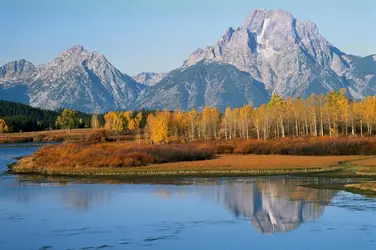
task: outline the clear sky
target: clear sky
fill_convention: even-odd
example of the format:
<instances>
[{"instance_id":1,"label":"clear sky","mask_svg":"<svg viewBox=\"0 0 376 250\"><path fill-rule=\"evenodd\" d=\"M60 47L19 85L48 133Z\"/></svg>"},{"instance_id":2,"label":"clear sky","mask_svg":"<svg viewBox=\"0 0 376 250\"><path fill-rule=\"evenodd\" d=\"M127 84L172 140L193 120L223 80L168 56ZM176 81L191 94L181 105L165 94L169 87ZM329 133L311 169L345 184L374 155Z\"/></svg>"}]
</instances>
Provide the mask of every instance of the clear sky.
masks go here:
<instances>
[{"instance_id":1,"label":"clear sky","mask_svg":"<svg viewBox=\"0 0 376 250\"><path fill-rule=\"evenodd\" d=\"M291 12L296 18L310 20L317 24L322 34L332 43L345 52L360 55L376 54L376 0L210 0L46 0L0 0L0 49L0 64L2 65L9 61L23 58L37 64L47 63L63 51L76 44L80 44L89 50L95 50L105 55L113 65L125 73L133 75L142 71L165 72L181 66L182 62L197 48L211 45L217 41L227 27L239 27L252 10L257 8L282 9Z\"/></svg>"}]
</instances>

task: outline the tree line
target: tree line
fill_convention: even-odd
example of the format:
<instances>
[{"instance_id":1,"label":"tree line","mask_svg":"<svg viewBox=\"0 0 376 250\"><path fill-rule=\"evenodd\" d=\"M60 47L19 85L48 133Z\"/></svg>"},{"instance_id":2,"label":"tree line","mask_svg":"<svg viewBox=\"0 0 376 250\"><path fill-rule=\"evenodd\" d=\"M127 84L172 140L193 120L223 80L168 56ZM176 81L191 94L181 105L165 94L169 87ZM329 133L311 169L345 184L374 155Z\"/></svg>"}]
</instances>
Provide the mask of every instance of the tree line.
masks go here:
<instances>
[{"instance_id":1,"label":"tree line","mask_svg":"<svg viewBox=\"0 0 376 250\"><path fill-rule=\"evenodd\" d=\"M25 132L34 131L51 130L59 128L56 121L63 111L64 110L51 111L53 110L44 110L39 108L35 108L24 104L7 101L0 100L0 116L2 127L6 128L8 129L0 129L0 133L9 132ZM82 121L75 127L90 127L91 116L80 112L76 112L77 117Z\"/></svg>"},{"instance_id":2,"label":"tree line","mask_svg":"<svg viewBox=\"0 0 376 250\"><path fill-rule=\"evenodd\" d=\"M144 137L148 142L153 143L185 142L202 139L206 140L221 139L249 139L253 137L259 140L267 140L273 138L278 138L308 136L316 137L323 136L335 137L340 135L349 136L373 135L376 122L376 96L369 96L359 101L347 98L345 89L329 92L325 95L312 94L309 98L283 99L278 95L273 95L268 103L255 108L250 105L232 109L228 107L222 115L217 108L205 107L201 113L193 109L187 112L183 111L156 111L147 115L144 131ZM125 129L136 130L141 127L136 123L134 127L132 119L138 118L137 112L128 118L130 113L111 112L105 115L105 127L114 130L121 130Z\"/></svg>"},{"instance_id":3,"label":"tree line","mask_svg":"<svg viewBox=\"0 0 376 250\"><path fill-rule=\"evenodd\" d=\"M187 111L112 111L102 115L87 115L68 109L63 110L60 114L54 111L35 110L29 106L21 104L5 103L12 109L7 114L22 114L31 108L31 116L37 123L40 129L53 128L70 129L84 127L98 128L103 127L109 130L121 132L126 131L133 131L139 139L143 137L147 142L163 144L173 142L187 142L197 140L240 139L256 138L260 140L266 140L274 138L309 136L315 137L324 136L334 137L342 135L347 136L362 136L371 135L375 132L376 118L376 96L368 96L359 101L348 98L345 89L329 92L325 95L319 95L313 94L307 98L292 98L284 99L277 95L273 95L268 103L254 109L250 104L237 108L228 108L221 114L217 108L205 107L201 113L194 109ZM4 102L0 102L0 119L3 119L2 126L2 132L12 132L16 131L8 122L10 116L4 116ZM41 121L45 121L47 125L41 125Z\"/></svg>"}]
</instances>

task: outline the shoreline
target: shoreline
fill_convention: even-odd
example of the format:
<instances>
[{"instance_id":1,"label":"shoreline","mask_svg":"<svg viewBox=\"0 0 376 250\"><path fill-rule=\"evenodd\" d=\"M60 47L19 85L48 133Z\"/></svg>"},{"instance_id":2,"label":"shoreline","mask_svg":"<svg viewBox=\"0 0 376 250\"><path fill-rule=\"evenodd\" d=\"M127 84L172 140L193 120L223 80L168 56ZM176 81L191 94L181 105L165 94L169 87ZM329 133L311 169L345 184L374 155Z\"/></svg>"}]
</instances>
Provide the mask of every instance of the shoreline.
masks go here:
<instances>
[{"instance_id":1,"label":"shoreline","mask_svg":"<svg viewBox=\"0 0 376 250\"><path fill-rule=\"evenodd\" d=\"M334 167L328 167L326 168L315 168L296 170L298 169L289 169L253 170L240 170L236 169L220 170L199 170L195 171L189 170L183 170L151 171L104 171L100 172L96 171L81 171L77 172L69 171L48 171L44 172L40 171L14 171L10 169L6 173L17 175L37 175L49 177L85 177L89 178L98 177L131 178L146 177L173 177L182 178L201 177L214 178L239 177L262 176L280 176L285 175L298 176L315 176L318 174L333 173L341 170L340 168Z\"/></svg>"},{"instance_id":2,"label":"shoreline","mask_svg":"<svg viewBox=\"0 0 376 250\"><path fill-rule=\"evenodd\" d=\"M367 174L364 174L346 171L349 166L354 166L353 162L367 160L376 158L367 156L338 157L338 159L347 159L337 161L335 156L320 157L270 155L219 155L213 159L194 161L188 161L146 165L148 166L115 168L86 168L81 169L73 167L56 169L36 168L32 163L32 156L26 156L19 159L15 162L8 165L8 173L19 175L65 176L70 177L89 177L87 178L100 177L128 178L149 177L176 177L180 178L191 177L237 177L290 175L319 177L352 178L376 178L376 172ZM262 161L278 161L283 163L286 159L294 162L289 165L274 166L272 163L270 167L262 167ZM306 161L319 160L325 158L335 162L321 165L301 166ZM248 162L257 160L261 167L247 166ZM299 162L303 160L303 163Z\"/></svg>"}]
</instances>

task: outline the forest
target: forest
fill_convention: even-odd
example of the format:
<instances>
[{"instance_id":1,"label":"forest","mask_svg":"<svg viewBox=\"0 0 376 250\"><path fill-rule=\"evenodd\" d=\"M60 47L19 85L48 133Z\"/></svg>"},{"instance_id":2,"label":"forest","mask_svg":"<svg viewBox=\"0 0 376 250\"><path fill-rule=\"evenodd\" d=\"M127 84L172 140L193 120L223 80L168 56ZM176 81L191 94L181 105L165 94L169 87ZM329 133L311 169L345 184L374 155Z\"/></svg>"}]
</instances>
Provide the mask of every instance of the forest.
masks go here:
<instances>
[{"instance_id":1,"label":"forest","mask_svg":"<svg viewBox=\"0 0 376 250\"><path fill-rule=\"evenodd\" d=\"M56 125L56 121L62 110L53 111L36 108L24 104L0 100L0 118L4 127L7 126L7 130L2 131L0 127L0 132L27 132L33 131L52 130L58 128ZM80 112L76 112L78 118L82 122L76 126L81 128L90 127L91 116Z\"/></svg>"}]
</instances>

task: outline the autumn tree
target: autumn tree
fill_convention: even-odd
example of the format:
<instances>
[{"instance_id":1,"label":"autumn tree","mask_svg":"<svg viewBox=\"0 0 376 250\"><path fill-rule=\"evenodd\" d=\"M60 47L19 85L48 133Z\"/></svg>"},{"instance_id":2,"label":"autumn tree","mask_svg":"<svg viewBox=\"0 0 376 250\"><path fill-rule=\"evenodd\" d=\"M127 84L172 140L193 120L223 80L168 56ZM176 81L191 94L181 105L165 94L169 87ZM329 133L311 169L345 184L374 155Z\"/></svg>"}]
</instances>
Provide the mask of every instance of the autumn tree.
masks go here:
<instances>
[{"instance_id":1,"label":"autumn tree","mask_svg":"<svg viewBox=\"0 0 376 250\"><path fill-rule=\"evenodd\" d=\"M157 112L154 114L150 114L147 119L148 128L147 128L149 132L149 139L152 143L159 144L165 144L170 142L171 138L169 128L171 124L171 116L170 112L166 111L162 111L164 112Z\"/></svg>"},{"instance_id":2,"label":"autumn tree","mask_svg":"<svg viewBox=\"0 0 376 250\"><path fill-rule=\"evenodd\" d=\"M191 141L195 140L195 139L197 135L198 129L198 125L199 115L196 110L196 109L193 108L187 115L188 121L189 133L189 137Z\"/></svg>"},{"instance_id":3,"label":"autumn tree","mask_svg":"<svg viewBox=\"0 0 376 250\"><path fill-rule=\"evenodd\" d=\"M120 113L122 112L111 112L113 111L109 112L104 116L105 122L105 128L109 130L114 131L120 132L125 130L126 126L125 119L124 121L124 116Z\"/></svg>"},{"instance_id":4,"label":"autumn tree","mask_svg":"<svg viewBox=\"0 0 376 250\"><path fill-rule=\"evenodd\" d=\"M5 133L9 131L9 129L6 123L3 119L0 119L0 133Z\"/></svg>"},{"instance_id":5,"label":"autumn tree","mask_svg":"<svg viewBox=\"0 0 376 250\"><path fill-rule=\"evenodd\" d=\"M217 108L215 108L205 107L202 114L202 123L203 133L205 137L205 139L218 139L219 131L220 118L220 114Z\"/></svg>"},{"instance_id":6,"label":"autumn tree","mask_svg":"<svg viewBox=\"0 0 376 250\"><path fill-rule=\"evenodd\" d=\"M99 121L99 116L97 114L93 114L91 117L91 128L100 128L101 126L100 119Z\"/></svg>"},{"instance_id":7,"label":"autumn tree","mask_svg":"<svg viewBox=\"0 0 376 250\"><path fill-rule=\"evenodd\" d=\"M276 125L276 135L278 138L279 134L279 130L280 132L282 137L285 137L285 128L284 124L283 115L284 111L285 103L281 96L274 94L273 93L272 97L267 106L270 112L271 112L275 115Z\"/></svg>"},{"instance_id":8,"label":"autumn tree","mask_svg":"<svg viewBox=\"0 0 376 250\"><path fill-rule=\"evenodd\" d=\"M65 109L62 113L62 115L57 117L56 123L57 127L59 127L63 129L67 129L70 130L76 128L78 128L80 124L80 119L78 118L78 114L76 111L69 109Z\"/></svg>"}]
</instances>

